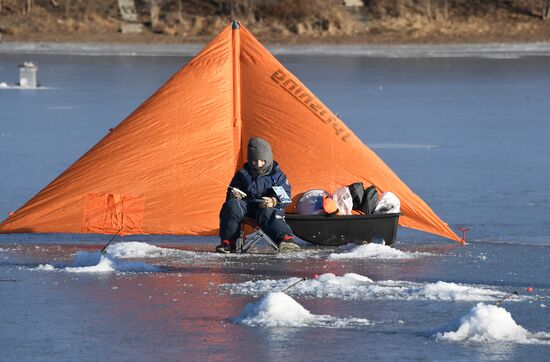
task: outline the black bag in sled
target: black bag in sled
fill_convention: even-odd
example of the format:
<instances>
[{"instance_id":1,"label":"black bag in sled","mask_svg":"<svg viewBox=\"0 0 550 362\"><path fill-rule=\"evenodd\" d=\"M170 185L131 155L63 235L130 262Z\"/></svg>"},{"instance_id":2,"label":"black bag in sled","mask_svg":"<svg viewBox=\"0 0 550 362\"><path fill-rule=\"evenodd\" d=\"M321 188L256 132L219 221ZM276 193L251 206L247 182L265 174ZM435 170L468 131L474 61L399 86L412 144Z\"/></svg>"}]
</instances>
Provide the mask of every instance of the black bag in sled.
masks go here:
<instances>
[{"instance_id":1,"label":"black bag in sled","mask_svg":"<svg viewBox=\"0 0 550 362\"><path fill-rule=\"evenodd\" d=\"M373 214L377 204L378 200L378 194L374 184L366 189L365 190L362 182L357 182L347 186L349 190L352 197L353 203L353 210L356 210L362 212L367 215Z\"/></svg>"}]
</instances>

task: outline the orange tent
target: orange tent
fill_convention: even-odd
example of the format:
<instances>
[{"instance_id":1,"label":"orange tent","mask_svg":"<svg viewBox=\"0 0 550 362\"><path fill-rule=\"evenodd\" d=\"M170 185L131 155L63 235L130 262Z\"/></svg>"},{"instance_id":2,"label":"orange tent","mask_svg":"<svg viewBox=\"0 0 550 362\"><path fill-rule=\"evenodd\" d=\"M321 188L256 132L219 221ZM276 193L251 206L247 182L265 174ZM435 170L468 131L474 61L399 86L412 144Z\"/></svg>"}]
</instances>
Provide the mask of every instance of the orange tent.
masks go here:
<instances>
[{"instance_id":1,"label":"orange tent","mask_svg":"<svg viewBox=\"0 0 550 362\"><path fill-rule=\"evenodd\" d=\"M275 157L289 178L295 194L316 188L332 192L336 188L361 180L366 185L375 184L379 192L392 191L400 198L402 214L400 225L439 235L457 241L462 241L428 206L404 184L382 160L371 150L305 86L264 48L245 27L234 22L234 26L228 26L191 61L174 75L148 99L90 150L0 225L0 233L31 232L95 233L156 234L215 235L218 231L218 213L225 197L227 185L246 157L246 143L251 136L262 137L271 143ZM303 134L308 134L308 142L303 142Z\"/></svg>"}]
</instances>

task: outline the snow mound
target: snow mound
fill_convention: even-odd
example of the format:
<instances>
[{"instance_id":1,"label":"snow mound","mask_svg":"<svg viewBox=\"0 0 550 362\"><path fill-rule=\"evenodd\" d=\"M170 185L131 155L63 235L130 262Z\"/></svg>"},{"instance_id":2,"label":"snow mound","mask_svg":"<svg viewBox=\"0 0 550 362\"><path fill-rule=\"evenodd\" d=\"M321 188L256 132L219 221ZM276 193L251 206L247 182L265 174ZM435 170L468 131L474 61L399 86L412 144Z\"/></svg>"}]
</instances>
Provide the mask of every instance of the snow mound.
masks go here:
<instances>
[{"instance_id":1,"label":"snow mound","mask_svg":"<svg viewBox=\"0 0 550 362\"><path fill-rule=\"evenodd\" d=\"M487 342L510 342L526 344L550 344L550 333L542 332L532 333L516 323L509 312L503 308L493 305L487 305L483 303L479 303L469 311L470 312L455 323L451 331L436 333L436 339L444 341L484 343Z\"/></svg>"},{"instance_id":2,"label":"snow mound","mask_svg":"<svg viewBox=\"0 0 550 362\"><path fill-rule=\"evenodd\" d=\"M374 281L367 277L353 273L348 273L341 276L337 276L331 273L326 273L315 279L310 279L299 283L287 291L288 294L317 298L332 298L348 300L424 300L447 301L496 301L505 296L506 293L485 287L475 286L439 281L435 283L422 283L390 280L382 281ZM296 277L279 280L265 280L249 281L237 284L224 284L220 286L235 294L259 295L275 290L281 291L300 280ZM519 297L509 298L509 302L521 300Z\"/></svg>"},{"instance_id":3,"label":"snow mound","mask_svg":"<svg viewBox=\"0 0 550 362\"><path fill-rule=\"evenodd\" d=\"M432 255L428 253L416 252L407 252L396 249L386 245L370 243L370 244L361 245L350 247L347 246L343 248L344 252L338 253L331 253L328 258L332 260L347 259L413 259L421 256Z\"/></svg>"},{"instance_id":4,"label":"snow mound","mask_svg":"<svg viewBox=\"0 0 550 362\"><path fill-rule=\"evenodd\" d=\"M48 264L38 266L35 270L46 271L59 270L72 273L96 273L125 272L152 272L159 271L159 268L152 265L140 262L121 261L114 257L107 254L102 255L99 251L93 252L80 251L75 254L73 264L70 266L64 266L62 265L56 266Z\"/></svg>"},{"instance_id":5,"label":"snow mound","mask_svg":"<svg viewBox=\"0 0 550 362\"><path fill-rule=\"evenodd\" d=\"M326 315L315 315L311 313L287 294L280 292L272 292L256 303L247 305L243 310L238 317L234 319L234 323L250 326L283 327L316 327L337 328L354 327L368 325L370 324L367 319L353 318L346 318L342 319L336 318Z\"/></svg>"}]
</instances>

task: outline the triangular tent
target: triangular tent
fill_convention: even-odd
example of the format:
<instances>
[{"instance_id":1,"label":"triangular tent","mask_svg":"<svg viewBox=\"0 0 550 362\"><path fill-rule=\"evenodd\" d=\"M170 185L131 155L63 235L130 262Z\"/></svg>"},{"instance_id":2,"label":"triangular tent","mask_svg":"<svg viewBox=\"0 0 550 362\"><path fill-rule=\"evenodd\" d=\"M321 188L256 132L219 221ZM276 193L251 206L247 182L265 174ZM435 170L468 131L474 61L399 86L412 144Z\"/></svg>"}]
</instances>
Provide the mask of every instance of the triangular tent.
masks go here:
<instances>
[{"instance_id":1,"label":"triangular tent","mask_svg":"<svg viewBox=\"0 0 550 362\"><path fill-rule=\"evenodd\" d=\"M400 225L439 235L457 241L462 241L426 204L406 186L378 156L361 142L346 125L291 73L283 66L242 26L228 26L189 63L170 78L164 85L89 151L0 225L0 233L30 232L153 234L215 235L218 231L218 212L224 200L228 183L246 158L246 143L251 136L259 136L271 142L275 157L290 180L294 196L313 188L330 191L360 180L366 185L374 184L380 192L391 191L401 199Z\"/></svg>"}]
</instances>

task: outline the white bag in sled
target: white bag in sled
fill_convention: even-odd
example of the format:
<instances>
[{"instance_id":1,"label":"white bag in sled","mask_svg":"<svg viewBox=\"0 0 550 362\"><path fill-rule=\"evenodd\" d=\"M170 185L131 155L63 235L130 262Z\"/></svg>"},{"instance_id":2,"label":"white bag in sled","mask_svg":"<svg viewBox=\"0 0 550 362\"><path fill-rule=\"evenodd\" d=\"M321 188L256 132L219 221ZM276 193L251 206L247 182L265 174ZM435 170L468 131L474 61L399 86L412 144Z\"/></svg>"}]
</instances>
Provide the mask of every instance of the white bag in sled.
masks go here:
<instances>
[{"instance_id":1,"label":"white bag in sled","mask_svg":"<svg viewBox=\"0 0 550 362\"><path fill-rule=\"evenodd\" d=\"M390 192L385 192L379 200L377 205L374 211L374 214L378 214L399 213L400 211L400 201L394 193Z\"/></svg>"},{"instance_id":2,"label":"white bag in sled","mask_svg":"<svg viewBox=\"0 0 550 362\"><path fill-rule=\"evenodd\" d=\"M351 215L353 207L353 202L351 194L348 187L343 187L336 190L333 195L333 199L336 203L339 211L337 215Z\"/></svg>"}]
</instances>

